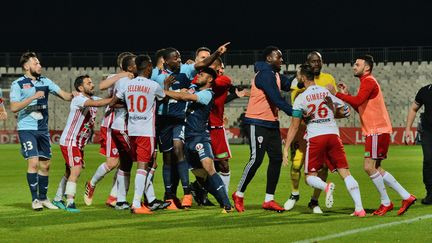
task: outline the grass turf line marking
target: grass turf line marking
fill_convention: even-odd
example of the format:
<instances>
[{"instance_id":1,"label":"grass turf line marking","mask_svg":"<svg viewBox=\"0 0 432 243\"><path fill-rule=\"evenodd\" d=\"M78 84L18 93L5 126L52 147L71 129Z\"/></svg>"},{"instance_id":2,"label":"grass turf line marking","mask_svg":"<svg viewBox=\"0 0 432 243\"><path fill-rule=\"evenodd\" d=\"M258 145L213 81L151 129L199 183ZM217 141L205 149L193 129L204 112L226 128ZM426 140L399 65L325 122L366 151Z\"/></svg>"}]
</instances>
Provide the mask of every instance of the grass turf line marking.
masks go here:
<instances>
[{"instance_id":1,"label":"grass turf line marking","mask_svg":"<svg viewBox=\"0 0 432 243\"><path fill-rule=\"evenodd\" d=\"M348 235L355 234L366 231L380 229L378 228L383 228L402 224L414 222L419 220L428 219L432 218L432 214L427 214L429 215L426 215L410 219L401 221L377 225L361 228L346 231L334 234L332 234L325 236L308 239L294 242L295 243L300 243L317 242L341 237Z\"/></svg>"}]
</instances>

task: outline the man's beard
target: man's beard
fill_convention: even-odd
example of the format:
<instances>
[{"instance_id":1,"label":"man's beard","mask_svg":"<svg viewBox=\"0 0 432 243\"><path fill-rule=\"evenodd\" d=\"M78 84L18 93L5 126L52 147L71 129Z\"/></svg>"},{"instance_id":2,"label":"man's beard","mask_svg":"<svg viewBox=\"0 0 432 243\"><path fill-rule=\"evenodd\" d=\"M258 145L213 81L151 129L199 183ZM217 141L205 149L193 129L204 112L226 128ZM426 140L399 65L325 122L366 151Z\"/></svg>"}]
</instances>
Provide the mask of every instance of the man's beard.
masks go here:
<instances>
[{"instance_id":1,"label":"man's beard","mask_svg":"<svg viewBox=\"0 0 432 243\"><path fill-rule=\"evenodd\" d=\"M315 76L319 76L321 72L321 68L320 68L316 70L314 70L314 74Z\"/></svg>"},{"instance_id":2,"label":"man's beard","mask_svg":"<svg viewBox=\"0 0 432 243\"><path fill-rule=\"evenodd\" d=\"M92 91L85 91L85 94L89 96L93 96L94 94L94 92Z\"/></svg>"},{"instance_id":3,"label":"man's beard","mask_svg":"<svg viewBox=\"0 0 432 243\"><path fill-rule=\"evenodd\" d=\"M32 70L30 70L30 73L33 77L38 78L42 75Z\"/></svg>"}]
</instances>

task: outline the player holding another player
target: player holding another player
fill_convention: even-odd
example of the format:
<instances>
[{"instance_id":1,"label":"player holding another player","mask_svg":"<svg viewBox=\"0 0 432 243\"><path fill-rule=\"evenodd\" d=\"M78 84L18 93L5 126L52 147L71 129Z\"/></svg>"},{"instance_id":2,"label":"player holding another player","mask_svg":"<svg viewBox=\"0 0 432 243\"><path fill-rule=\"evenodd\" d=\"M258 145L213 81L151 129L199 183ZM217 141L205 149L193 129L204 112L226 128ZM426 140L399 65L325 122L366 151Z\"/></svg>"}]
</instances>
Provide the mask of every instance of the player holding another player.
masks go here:
<instances>
[{"instance_id":1,"label":"player holding another player","mask_svg":"<svg viewBox=\"0 0 432 243\"><path fill-rule=\"evenodd\" d=\"M70 105L70 111L65 128L60 139L60 148L65 161L66 168L64 178L67 178L66 189L60 184L53 202L53 204L62 209L72 212L79 212L75 204L74 199L76 192L76 184L85 163L84 160L84 148L92 134L96 116L97 108L109 104L112 98L101 99L94 96L94 85L91 79L87 74L76 78L74 84L74 86L79 95L73 98ZM64 203L62 199L64 194L66 195L66 203Z\"/></svg>"},{"instance_id":2,"label":"player holding another player","mask_svg":"<svg viewBox=\"0 0 432 243\"><path fill-rule=\"evenodd\" d=\"M301 174L301 169L304 163L304 156L306 148L306 140L303 138L306 130L306 126L303 121L300 125L299 130L291 146L291 160L292 162L290 171L291 177L291 188L292 186L291 195L284 205L285 210L291 210L300 197L299 189L299 185ZM316 51L313 51L308 54L306 63L312 67L315 77L314 82L319 86L324 87L329 84L334 86L336 89L336 83L334 78L331 74L322 72L322 65L323 61L320 53ZM319 207L318 200L321 190L315 189L308 206L314 213L321 214L322 212L321 208ZM306 89L304 88L299 89L297 86L297 81L293 80L291 87L291 103L293 104L296 97ZM318 172L318 176L325 181L327 178L328 171L325 166ZM349 109L346 105L347 113L343 116L345 117L349 116Z\"/></svg>"},{"instance_id":3,"label":"player holding another player","mask_svg":"<svg viewBox=\"0 0 432 243\"><path fill-rule=\"evenodd\" d=\"M328 166L333 171L337 170L344 181L347 188L355 204L355 210L353 216L363 217L367 214L363 208L358 183L350 173L346 156L339 134L339 130L334 118L336 113L343 113L344 107L342 101L330 94L328 90L315 84L314 79L315 75L311 66L306 64L300 66L298 77L299 82L303 82L306 88L304 92L297 97L293 105L292 121L287 136L283 155L284 164L288 165L288 151L292 142L295 137L303 117L311 117L307 122L307 146L305 160L306 183L315 189L325 190L326 194L326 205L329 209L333 204L333 193L335 186L332 182L326 183L317 176L318 172L322 167L325 160ZM332 103L339 103L336 107Z\"/></svg>"},{"instance_id":4,"label":"player holding another player","mask_svg":"<svg viewBox=\"0 0 432 243\"><path fill-rule=\"evenodd\" d=\"M398 215L404 214L412 204L416 202L416 197L407 192L391 174L382 168L381 163L387 156L388 149L390 142L390 135L392 132L392 127L381 90L380 86L377 81L372 75L374 63L373 57L369 55L365 55L357 58L353 67L354 75L360 79L360 86L357 96L348 95L348 90L346 85L342 83L338 85L340 92L337 92L333 86L329 85L327 87L332 94L349 104L359 113L362 127L362 133L366 138L365 144L364 169L371 179L380 194L381 200L381 206L372 214L382 216L393 209L393 205L386 191L385 184L394 189L402 198L402 206L398 211Z\"/></svg>"},{"instance_id":5,"label":"player holding another player","mask_svg":"<svg viewBox=\"0 0 432 243\"><path fill-rule=\"evenodd\" d=\"M105 110L105 115L101 124L100 133L100 153L106 157L106 161L100 164L93 175L91 180L87 181L85 186L84 201L87 206L92 204L93 197L97 183L104 178L104 176L117 167L118 167L120 159L128 161L128 157L124 155L123 149L119 151L116 141L117 142L111 127L115 119L116 114L123 114L124 104L117 107L111 107L107 106ZM133 78L134 74L130 72L123 70L122 65L123 59L128 56L133 56L133 54L129 52L121 52L117 58L117 65L121 70L119 73L108 76L108 78L100 82L100 90L107 90L110 97L114 96L115 84L122 78L127 78L125 77ZM114 175L112 188L109 196L106 202L107 206L115 207L117 200L117 170ZM116 130L114 134L119 134ZM129 184L128 182L124 184ZM128 180L128 178L124 180Z\"/></svg>"},{"instance_id":6,"label":"player holding another player","mask_svg":"<svg viewBox=\"0 0 432 243\"><path fill-rule=\"evenodd\" d=\"M174 76L168 77L165 81L165 92L168 97L178 100L190 101L186 115L185 138L185 153L187 162L194 168L203 168L207 173L207 179L209 183L212 194L222 203L223 209L223 213L231 212L232 208L223 181L217 173L215 169L213 159L214 159L210 142L210 135L208 129L208 123L210 111L213 103L213 93L211 90L212 85L217 76L216 71L208 67L202 69L198 75L196 83L197 89L190 89L192 93L184 92L177 92L168 90L171 83L175 81Z\"/></svg>"},{"instance_id":7,"label":"player holding another player","mask_svg":"<svg viewBox=\"0 0 432 243\"><path fill-rule=\"evenodd\" d=\"M155 143L155 122L156 100L162 100L165 96L164 92L159 84L149 79L152 72L152 64L149 55L142 55L135 58L138 76L132 80L120 80L116 96L112 102L113 105L120 99L124 101L127 105L128 119L127 128L131 143L132 151L134 159L137 163L137 169L135 179L135 190L131 212L137 214L151 214L151 211L161 208L165 208L170 205L170 202L166 202L156 199L153 186L152 179L155 169L150 166L151 162L155 163L154 158L157 153ZM150 209L140 203L144 192L149 203Z\"/></svg>"}]
</instances>

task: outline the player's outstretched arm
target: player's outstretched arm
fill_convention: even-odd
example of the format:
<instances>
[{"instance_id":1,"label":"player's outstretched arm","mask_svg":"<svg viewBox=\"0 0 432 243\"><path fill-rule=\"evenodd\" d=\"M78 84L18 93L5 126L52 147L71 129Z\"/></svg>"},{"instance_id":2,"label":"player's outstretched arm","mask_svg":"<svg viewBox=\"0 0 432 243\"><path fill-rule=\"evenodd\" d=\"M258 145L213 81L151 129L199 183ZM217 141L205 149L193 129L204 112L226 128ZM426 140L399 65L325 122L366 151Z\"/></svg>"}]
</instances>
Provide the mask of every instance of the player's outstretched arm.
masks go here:
<instances>
[{"instance_id":1,"label":"player's outstretched arm","mask_svg":"<svg viewBox=\"0 0 432 243\"><path fill-rule=\"evenodd\" d=\"M299 126L301 122L301 118L297 117L292 117L290 127L289 127L283 151L283 164L284 166L288 165L289 148L297 133Z\"/></svg>"},{"instance_id":2,"label":"player's outstretched arm","mask_svg":"<svg viewBox=\"0 0 432 243\"><path fill-rule=\"evenodd\" d=\"M97 100L88 99L84 104L84 107L100 107L105 106L109 104L110 104L113 99L113 97L108 97L110 98L105 98Z\"/></svg>"},{"instance_id":3,"label":"player's outstretched arm","mask_svg":"<svg viewBox=\"0 0 432 243\"><path fill-rule=\"evenodd\" d=\"M176 100L189 101L198 101L199 98L198 97L196 94L192 94L185 92L176 92L168 90L163 91L165 92L166 96Z\"/></svg>"},{"instance_id":4,"label":"player's outstretched arm","mask_svg":"<svg viewBox=\"0 0 432 243\"><path fill-rule=\"evenodd\" d=\"M221 46L213 53L209 56L203 60L194 64L196 65L194 65L195 70L199 70L205 67L207 67L211 65L216 59L222 55L227 51L227 47L230 43L229 41Z\"/></svg>"},{"instance_id":5,"label":"player's outstretched arm","mask_svg":"<svg viewBox=\"0 0 432 243\"><path fill-rule=\"evenodd\" d=\"M36 99L43 98L45 95L44 91L38 91L32 96L22 101L18 102L12 102L11 100L11 111L15 113L18 112L28 106L32 101Z\"/></svg>"},{"instance_id":6,"label":"player's outstretched arm","mask_svg":"<svg viewBox=\"0 0 432 243\"><path fill-rule=\"evenodd\" d=\"M60 89L59 91L55 93L56 95L65 101L71 101L73 99L74 95L73 93L70 93Z\"/></svg>"},{"instance_id":7,"label":"player's outstretched arm","mask_svg":"<svg viewBox=\"0 0 432 243\"><path fill-rule=\"evenodd\" d=\"M405 144L407 144L411 141L412 142L414 142L414 138L411 135L411 128L415 119L417 111L419 110L421 106L420 106L415 102L414 101L409 109L407 117L405 132Z\"/></svg>"},{"instance_id":8,"label":"player's outstretched arm","mask_svg":"<svg viewBox=\"0 0 432 243\"><path fill-rule=\"evenodd\" d=\"M129 72L122 72L114 75L113 76L101 81L99 85L100 90L105 90L113 86L116 82L122 78L126 77L133 78L133 74Z\"/></svg>"}]
</instances>

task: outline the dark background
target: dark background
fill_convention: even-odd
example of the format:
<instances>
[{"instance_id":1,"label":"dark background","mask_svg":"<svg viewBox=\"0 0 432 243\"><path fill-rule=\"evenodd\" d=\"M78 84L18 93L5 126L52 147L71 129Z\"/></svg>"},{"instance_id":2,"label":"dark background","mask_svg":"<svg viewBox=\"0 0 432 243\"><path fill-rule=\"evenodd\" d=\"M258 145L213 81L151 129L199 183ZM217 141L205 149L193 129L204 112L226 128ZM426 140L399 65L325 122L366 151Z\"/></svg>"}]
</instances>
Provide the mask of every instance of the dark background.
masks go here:
<instances>
[{"instance_id":1,"label":"dark background","mask_svg":"<svg viewBox=\"0 0 432 243\"><path fill-rule=\"evenodd\" d=\"M425 1L382 2L378 1L346 1L342 2L322 1L261 1L257 4L250 1L152 1L119 1L115 3L104 1L9 1L0 2L1 11L0 16L0 52L20 52L30 50L41 52L59 51L63 52L124 51L156 50L163 47L172 46L182 50L193 50L200 46L207 46L213 49L227 41L231 41L231 50L261 49L270 44L276 45L282 49L364 47L432 46L431 5Z\"/></svg>"}]
</instances>

